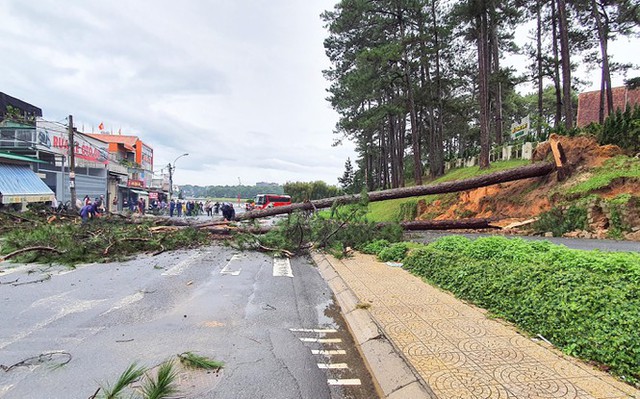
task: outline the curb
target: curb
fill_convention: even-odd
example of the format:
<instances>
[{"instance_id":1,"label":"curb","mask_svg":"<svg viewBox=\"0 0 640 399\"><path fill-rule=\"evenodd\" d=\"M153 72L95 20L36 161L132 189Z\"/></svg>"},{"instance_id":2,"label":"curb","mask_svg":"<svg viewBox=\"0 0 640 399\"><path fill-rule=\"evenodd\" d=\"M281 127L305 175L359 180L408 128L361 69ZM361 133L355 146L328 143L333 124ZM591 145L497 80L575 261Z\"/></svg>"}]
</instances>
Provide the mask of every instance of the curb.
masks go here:
<instances>
[{"instance_id":1,"label":"curb","mask_svg":"<svg viewBox=\"0 0 640 399\"><path fill-rule=\"evenodd\" d=\"M397 352L395 348L385 335L383 330L377 325L369 311L357 307L359 300L335 270L325 255L314 252L312 258L319 270L321 275L332 289L348 327L355 341L358 350L362 356L370 372L381 397L387 399L420 398L437 399L436 395L423 382L416 374L410 364Z\"/></svg>"}]
</instances>

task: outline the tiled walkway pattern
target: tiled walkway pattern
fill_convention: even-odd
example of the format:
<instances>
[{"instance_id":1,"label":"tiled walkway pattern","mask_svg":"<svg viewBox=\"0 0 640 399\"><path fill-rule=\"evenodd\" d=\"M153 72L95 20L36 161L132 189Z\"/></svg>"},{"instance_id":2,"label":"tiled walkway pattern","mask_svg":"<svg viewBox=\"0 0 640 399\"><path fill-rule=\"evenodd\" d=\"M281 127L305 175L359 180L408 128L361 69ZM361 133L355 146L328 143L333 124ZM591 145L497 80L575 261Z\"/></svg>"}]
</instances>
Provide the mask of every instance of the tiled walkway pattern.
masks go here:
<instances>
[{"instance_id":1,"label":"tiled walkway pattern","mask_svg":"<svg viewBox=\"0 0 640 399\"><path fill-rule=\"evenodd\" d=\"M600 371L531 340L500 321L488 319L483 312L428 284L398 267L390 267L370 256L358 254L352 258L339 260L327 256L337 272L362 303L371 302L369 311L391 340L440 399L507 399L518 398L607 399L640 398L640 392Z\"/></svg>"}]
</instances>

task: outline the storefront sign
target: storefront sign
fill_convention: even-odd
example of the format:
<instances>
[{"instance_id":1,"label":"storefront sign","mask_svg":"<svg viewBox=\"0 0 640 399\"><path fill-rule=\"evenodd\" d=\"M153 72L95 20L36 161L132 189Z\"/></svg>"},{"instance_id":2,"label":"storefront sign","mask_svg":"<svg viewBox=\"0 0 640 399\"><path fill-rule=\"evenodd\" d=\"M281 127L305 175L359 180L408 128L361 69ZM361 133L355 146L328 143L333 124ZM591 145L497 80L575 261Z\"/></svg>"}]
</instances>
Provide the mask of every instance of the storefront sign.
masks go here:
<instances>
[{"instance_id":1,"label":"storefront sign","mask_svg":"<svg viewBox=\"0 0 640 399\"><path fill-rule=\"evenodd\" d=\"M63 126L49 122L41 121L37 121L36 129L37 131L37 147L48 150L58 154L67 156L69 151L69 142L67 129ZM108 145L81 133L74 134L74 152L77 159L103 164L108 164Z\"/></svg>"},{"instance_id":2,"label":"storefront sign","mask_svg":"<svg viewBox=\"0 0 640 399\"><path fill-rule=\"evenodd\" d=\"M144 181L140 180L131 180L131 179L127 181L127 186L130 187L140 188L144 188Z\"/></svg>"},{"instance_id":3,"label":"storefront sign","mask_svg":"<svg viewBox=\"0 0 640 399\"><path fill-rule=\"evenodd\" d=\"M18 203L45 202L52 201L55 194L43 194L41 195L27 195L29 196L15 195L1 196L1 203L6 204Z\"/></svg>"}]
</instances>

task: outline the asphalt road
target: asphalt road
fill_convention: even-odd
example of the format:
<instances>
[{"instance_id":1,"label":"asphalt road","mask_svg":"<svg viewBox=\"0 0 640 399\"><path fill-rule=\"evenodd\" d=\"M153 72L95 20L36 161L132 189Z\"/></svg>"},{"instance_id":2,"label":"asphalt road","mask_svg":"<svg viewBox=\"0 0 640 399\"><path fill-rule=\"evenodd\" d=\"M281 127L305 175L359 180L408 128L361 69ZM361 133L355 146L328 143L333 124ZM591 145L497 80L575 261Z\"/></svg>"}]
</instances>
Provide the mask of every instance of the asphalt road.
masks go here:
<instances>
[{"instance_id":1,"label":"asphalt road","mask_svg":"<svg viewBox=\"0 0 640 399\"><path fill-rule=\"evenodd\" d=\"M314 266L302 258L293 259L289 265L260 253L239 253L228 247L212 246L196 250L164 253L155 257L145 256L120 264L90 264L71 270L61 267L0 265L0 363L6 371L0 371L0 398L89 398L102 385L113 384L124 370L133 363L151 368L188 350L226 363L222 372L180 371L179 386L187 398L376 398L375 389L334 302L332 293Z\"/></svg>"}]
</instances>

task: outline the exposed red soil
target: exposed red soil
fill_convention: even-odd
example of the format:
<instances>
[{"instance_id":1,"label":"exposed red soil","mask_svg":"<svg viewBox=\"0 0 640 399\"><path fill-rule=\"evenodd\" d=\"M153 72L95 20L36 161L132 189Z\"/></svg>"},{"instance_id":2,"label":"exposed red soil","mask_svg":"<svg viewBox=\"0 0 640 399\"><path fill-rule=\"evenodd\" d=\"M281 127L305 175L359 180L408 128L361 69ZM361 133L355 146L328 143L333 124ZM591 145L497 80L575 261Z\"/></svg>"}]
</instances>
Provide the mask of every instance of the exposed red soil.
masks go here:
<instances>
[{"instance_id":1,"label":"exposed red soil","mask_svg":"<svg viewBox=\"0 0 640 399\"><path fill-rule=\"evenodd\" d=\"M575 181L588 178L590 169L601 166L606 160L623 153L619 147L611 145L600 146L593 137L573 137L557 136L567 158L567 168L571 175L567 181L559 182L555 173L544 177L528 179L485 187L459 193L457 201L437 201L427 206L419 206L419 218L432 218L438 220L462 218L466 217L491 218L496 220L495 224L503 226L510 223L530 219L550 209L554 206L559 195L553 193L562 192L563 187ZM596 193L603 198L612 198L622 193L640 194L640 182L635 180L617 182ZM539 144L533 154L533 161L553 160L549 142Z\"/></svg>"}]
</instances>

